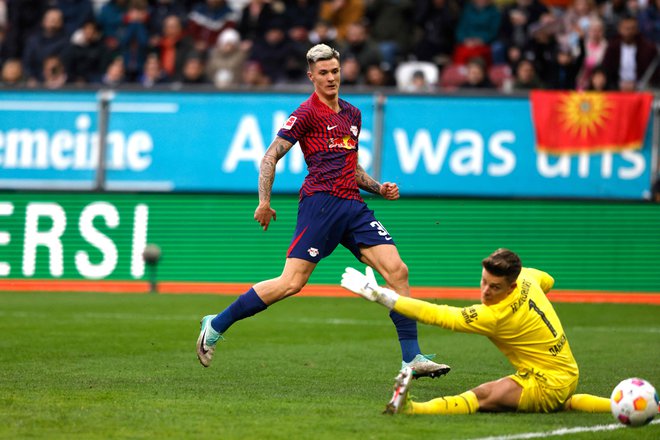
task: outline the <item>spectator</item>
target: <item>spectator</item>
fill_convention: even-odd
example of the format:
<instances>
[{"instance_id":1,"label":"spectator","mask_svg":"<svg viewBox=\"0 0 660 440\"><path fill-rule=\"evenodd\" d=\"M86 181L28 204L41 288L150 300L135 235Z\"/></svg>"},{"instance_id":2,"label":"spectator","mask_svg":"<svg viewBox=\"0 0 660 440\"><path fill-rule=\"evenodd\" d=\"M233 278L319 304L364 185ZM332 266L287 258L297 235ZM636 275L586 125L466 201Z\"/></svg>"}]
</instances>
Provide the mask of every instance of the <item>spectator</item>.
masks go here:
<instances>
[{"instance_id":1,"label":"spectator","mask_svg":"<svg viewBox=\"0 0 660 440\"><path fill-rule=\"evenodd\" d=\"M63 19L62 12L58 9L49 9L43 16L41 29L34 34L28 39L23 56L23 64L30 86L44 81L43 68L45 59L52 55L60 55L67 51L69 44L68 37L64 31L63 26Z\"/></svg>"},{"instance_id":2,"label":"spectator","mask_svg":"<svg viewBox=\"0 0 660 440\"><path fill-rule=\"evenodd\" d=\"M509 57L515 63L519 61L522 56L522 52L512 56L508 53L510 48L514 48L523 49L529 46L531 37L529 32L530 26L538 21L544 14L548 13L548 8L537 0L516 0L515 3L505 7L502 13L502 20L498 40L493 46L493 59L495 64L507 63Z\"/></svg>"},{"instance_id":3,"label":"spectator","mask_svg":"<svg viewBox=\"0 0 660 440\"><path fill-rule=\"evenodd\" d=\"M40 28L43 17L48 8L49 3L45 0L7 0L7 33L6 37L7 41L7 56L11 58L17 58L21 59L23 56L25 45L30 36L38 32Z\"/></svg>"},{"instance_id":4,"label":"spectator","mask_svg":"<svg viewBox=\"0 0 660 440\"><path fill-rule=\"evenodd\" d=\"M577 89L582 90L588 87L588 83L593 69L601 64L607 47L607 41L605 38L604 24L601 19L594 17L591 21L586 37L581 45L584 52L584 59L577 78Z\"/></svg>"},{"instance_id":5,"label":"spectator","mask_svg":"<svg viewBox=\"0 0 660 440\"><path fill-rule=\"evenodd\" d=\"M113 87L117 87L125 82L125 74L123 57L119 56L113 59L109 64L106 69L106 71L102 78L102 84L106 86Z\"/></svg>"},{"instance_id":6,"label":"spectator","mask_svg":"<svg viewBox=\"0 0 660 440\"><path fill-rule=\"evenodd\" d=\"M557 37L558 43L572 52L575 57L579 54L580 46L580 41L586 36L591 20L598 17L595 5L594 0L573 0L573 2L560 19L561 23L561 29Z\"/></svg>"},{"instance_id":7,"label":"spectator","mask_svg":"<svg viewBox=\"0 0 660 440\"><path fill-rule=\"evenodd\" d=\"M341 77L341 84L348 86L354 86L363 85L364 81L362 77L362 72L361 67L359 63L356 58L352 57L346 57L342 56Z\"/></svg>"},{"instance_id":8,"label":"spectator","mask_svg":"<svg viewBox=\"0 0 660 440\"><path fill-rule=\"evenodd\" d=\"M622 18L633 15L628 7L629 0L608 0L602 4L600 15L605 24L606 38L611 39L617 37L619 23Z\"/></svg>"},{"instance_id":9,"label":"spectator","mask_svg":"<svg viewBox=\"0 0 660 440\"><path fill-rule=\"evenodd\" d=\"M561 90L576 90L576 80L579 69L582 62L582 57L576 58L573 52L569 47L559 46L555 56L555 62L550 67L550 72L548 84L550 89Z\"/></svg>"},{"instance_id":10,"label":"spectator","mask_svg":"<svg viewBox=\"0 0 660 440\"><path fill-rule=\"evenodd\" d=\"M313 28L309 34L309 40L310 44L314 45L319 44L325 44L329 46L334 48L338 48L339 46L338 42L336 41L337 33L336 29L328 22L324 20L318 20Z\"/></svg>"},{"instance_id":11,"label":"spectator","mask_svg":"<svg viewBox=\"0 0 660 440\"><path fill-rule=\"evenodd\" d=\"M120 34L123 28L125 15L128 10L128 0L110 0L101 7L97 20L101 29L102 34L105 40L105 45L111 50L119 50L120 42Z\"/></svg>"},{"instance_id":12,"label":"spectator","mask_svg":"<svg viewBox=\"0 0 660 440\"><path fill-rule=\"evenodd\" d=\"M126 78L130 82L135 81L141 74L141 70L145 61L148 49L149 35L147 23L149 18L148 11L148 4L146 0L129 0L128 7L124 17L124 25L120 32L119 40L121 52L124 58L124 65Z\"/></svg>"},{"instance_id":13,"label":"spectator","mask_svg":"<svg viewBox=\"0 0 660 440\"><path fill-rule=\"evenodd\" d=\"M180 79L185 59L192 53L194 49L192 40L188 37L184 35L180 18L175 15L169 15L163 22L163 30L158 51L163 68L169 77L173 79Z\"/></svg>"},{"instance_id":14,"label":"spectator","mask_svg":"<svg viewBox=\"0 0 660 440\"><path fill-rule=\"evenodd\" d=\"M597 67L592 70L590 75L586 90L590 91L594 91L603 92L613 89L609 83L606 71L601 67Z\"/></svg>"},{"instance_id":15,"label":"spectator","mask_svg":"<svg viewBox=\"0 0 660 440\"><path fill-rule=\"evenodd\" d=\"M166 84L170 82L169 78L163 68L157 55L153 53L148 55L143 66L142 73L138 80L141 85L146 88L150 88L159 85Z\"/></svg>"},{"instance_id":16,"label":"spectator","mask_svg":"<svg viewBox=\"0 0 660 440\"><path fill-rule=\"evenodd\" d=\"M21 87L25 85L25 83L22 64L20 60L16 58L9 58L3 63L2 68L0 81L0 85L5 88L16 87Z\"/></svg>"},{"instance_id":17,"label":"spectator","mask_svg":"<svg viewBox=\"0 0 660 440\"><path fill-rule=\"evenodd\" d=\"M263 40L257 40L253 46L249 58L253 61L257 61L272 84L280 84L299 81L306 70L306 65L301 64L300 60L304 58L304 53L300 53L298 47L288 39L284 29L284 23L273 21L269 29L267 29Z\"/></svg>"},{"instance_id":18,"label":"spectator","mask_svg":"<svg viewBox=\"0 0 660 440\"><path fill-rule=\"evenodd\" d=\"M414 17L414 0L372 0L367 3L366 14L369 23L370 35L373 40L377 42L383 60L387 69L392 70L397 63L411 48L413 33L404 31L413 27Z\"/></svg>"},{"instance_id":19,"label":"spectator","mask_svg":"<svg viewBox=\"0 0 660 440\"><path fill-rule=\"evenodd\" d=\"M443 65L448 63L454 50L455 37L456 29L460 13L460 8L456 0L427 0L418 2L415 17L415 22L420 31L421 35L414 49L414 53L418 60L435 62L437 64Z\"/></svg>"},{"instance_id":20,"label":"spectator","mask_svg":"<svg viewBox=\"0 0 660 440\"><path fill-rule=\"evenodd\" d=\"M10 58L7 37L7 30L5 25L0 25L0 65L2 65L6 59Z\"/></svg>"},{"instance_id":21,"label":"spectator","mask_svg":"<svg viewBox=\"0 0 660 440\"><path fill-rule=\"evenodd\" d=\"M496 6L492 4L492 0L472 0L466 4L461 14L459 21L456 35L457 45L455 48L453 60L455 64L464 64L470 59L476 57L482 58L485 62L487 66L491 64L491 45L497 37L500 24L501 15Z\"/></svg>"},{"instance_id":22,"label":"spectator","mask_svg":"<svg viewBox=\"0 0 660 440\"><path fill-rule=\"evenodd\" d=\"M239 86L241 80L241 76L247 53L241 45L239 32L234 29L225 29L219 36L216 46L211 50L206 70L206 74L210 81L214 83L217 88L227 88Z\"/></svg>"},{"instance_id":23,"label":"spectator","mask_svg":"<svg viewBox=\"0 0 660 440\"><path fill-rule=\"evenodd\" d=\"M183 84L190 85L196 85L209 84L205 73L205 64L202 55L198 53L193 53L185 60L183 68L181 80Z\"/></svg>"},{"instance_id":24,"label":"spectator","mask_svg":"<svg viewBox=\"0 0 660 440\"><path fill-rule=\"evenodd\" d=\"M174 15L178 17L183 26L186 20L187 14L188 14L186 9L178 0L156 0L150 4L149 13L148 29L150 38L149 47L158 47L160 43L160 34L163 28L163 22L167 16Z\"/></svg>"},{"instance_id":25,"label":"spectator","mask_svg":"<svg viewBox=\"0 0 660 440\"><path fill-rule=\"evenodd\" d=\"M660 0L649 0L648 6L639 12L639 23L640 33L657 45L660 45Z\"/></svg>"},{"instance_id":26,"label":"spectator","mask_svg":"<svg viewBox=\"0 0 660 440\"><path fill-rule=\"evenodd\" d=\"M367 67L365 73L365 85L371 87L386 87L393 86L394 82L386 71L382 68L380 64L373 64L368 66Z\"/></svg>"},{"instance_id":27,"label":"spectator","mask_svg":"<svg viewBox=\"0 0 660 440\"><path fill-rule=\"evenodd\" d=\"M559 22L552 13L547 13L542 16L536 24L530 26L530 32L532 37L529 48L520 52L521 57L529 58L534 60L535 68L542 82L547 85L552 81L552 70L556 61L556 54L558 50L558 45L555 36L559 28Z\"/></svg>"},{"instance_id":28,"label":"spectator","mask_svg":"<svg viewBox=\"0 0 660 440\"><path fill-rule=\"evenodd\" d=\"M196 50L201 53L205 52L214 45L219 34L225 29L229 27L235 27L237 19L237 14L227 5L225 0L205 0L194 5L194 6L188 17L188 33L194 41Z\"/></svg>"},{"instance_id":29,"label":"spectator","mask_svg":"<svg viewBox=\"0 0 660 440\"><path fill-rule=\"evenodd\" d=\"M486 62L480 58L471 58L466 65L466 81L459 87L462 89L495 89L495 85L491 83L487 75L487 71Z\"/></svg>"},{"instance_id":30,"label":"spectator","mask_svg":"<svg viewBox=\"0 0 660 440\"><path fill-rule=\"evenodd\" d=\"M90 0L52 0L48 3L53 7L61 10L63 15L64 30L69 37L77 30L81 28L85 23L95 18L92 3Z\"/></svg>"},{"instance_id":31,"label":"spectator","mask_svg":"<svg viewBox=\"0 0 660 440\"><path fill-rule=\"evenodd\" d=\"M68 53L65 57L69 81L77 83L99 83L111 56L110 52L104 44L102 40L102 36L97 24L93 21L88 21L78 30L72 35Z\"/></svg>"},{"instance_id":32,"label":"spectator","mask_svg":"<svg viewBox=\"0 0 660 440\"><path fill-rule=\"evenodd\" d=\"M352 57L357 59L360 65L362 71L366 72L367 66L374 65L379 65L382 61L379 49L375 42L369 38L365 25L361 23L354 23L349 25L346 34L345 42L339 50L343 57Z\"/></svg>"},{"instance_id":33,"label":"spectator","mask_svg":"<svg viewBox=\"0 0 660 440\"><path fill-rule=\"evenodd\" d=\"M259 63L255 61L249 61L245 63L244 68L242 74L242 84L246 87L252 89L262 89L267 87L270 85L270 81L268 77L264 74L262 69Z\"/></svg>"},{"instance_id":34,"label":"spectator","mask_svg":"<svg viewBox=\"0 0 660 440\"><path fill-rule=\"evenodd\" d=\"M288 33L290 39L300 45L305 45L302 49L306 51L309 45L309 34L315 26L317 22L319 14L319 5L317 0L286 0L285 4L286 6L284 13L289 30Z\"/></svg>"},{"instance_id":35,"label":"spectator","mask_svg":"<svg viewBox=\"0 0 660 440\"><path fill-rule=\"evenodd\" d=\"M608 42L602 65L608 75L608 81L622 90L630 91L637 89L637 84L651 64L657 53L655 45L639 34L637 19L633 17L625 17L619 23L618 36ZM651 80L652 85L658 85L658 72L656 68L656 73Z\"/></svg>"},{"instance_id":36,"label":"spectator","mask_svg":"<svg viewBox=\"0 0 660 440\"><path fill-rule=\"evenodd\" d=\"M0 3L0 28L6 29L7 25L7 1L5 0L1 0Z\"/></svg>"},{"instance_id":37,"label":"spectator","mask_svg":"<svg viewBox=\"0 0 660 440\"><path fill-rule=\"evenodd\" d=\"M43 64L43 73L42 75L43 79L42 86L48 89L58 89L64 86L67 81L67 74L60 56L56 55L51 55L46 57Z\"/></svg>"},{"instance_id":38,"label":"spectator","mask_svg":"<svg viewBox=\"0 0 660 440\"><path fill-rule=\"evenodd\" d=\"M339 40L343 40L346 36L348 29L351 24L357 23L363 21L365 10L365 0L321 0L320 5L319 18L331 23L333 27L337 30Z\"/></svg>"},{"instance_id":39,"label":"spectator","mask_svg":"<svg viewBox=\"0 0 660 440\"><path fill-rule=\"evenodd\" d=\"M534 64L531 60L523 59L517 64L515 71L515 78L513 84L513 90L521 90L542 89L543 85L536 72Z\"/></svg>"},{"instance_id":40,"label":"spectator","mask_svg":"<svg viewBox=\"0 0 660 440\"><path fill-rule=\"evenodd\" d=\"M284 11L284 5L279 2L273 4L266 0L250 0L249 4L244 7L241 13L238 28L241 38L245 43L245 48L249 50L254 42L263 39L267 29L271 28L274 21L282 22L281 15Z\"/></svg>"}]
</instances>

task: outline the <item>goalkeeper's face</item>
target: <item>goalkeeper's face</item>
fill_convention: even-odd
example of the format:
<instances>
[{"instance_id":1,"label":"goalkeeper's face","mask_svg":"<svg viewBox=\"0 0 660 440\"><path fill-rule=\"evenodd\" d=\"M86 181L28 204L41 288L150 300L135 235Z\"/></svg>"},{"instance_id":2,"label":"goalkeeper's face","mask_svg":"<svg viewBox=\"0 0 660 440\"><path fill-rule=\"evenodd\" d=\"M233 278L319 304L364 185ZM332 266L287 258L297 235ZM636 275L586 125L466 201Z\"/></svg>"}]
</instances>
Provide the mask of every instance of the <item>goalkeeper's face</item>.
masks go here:
<instances>
[{"instance_id":1,"label":"goalkeeper's face","mask_svg":"<svg viewBox=\"0 0 660 440\"><path fill-rule=\"evenodd\" d=\"M516 288L517 284L515 281L513 283L509 282L505 276L497 276L492 274L485 269L482 269L482 274L480 286L481 294L481 302L486 305L493 305L502 301Z\"/></svg>"}]
</instances>

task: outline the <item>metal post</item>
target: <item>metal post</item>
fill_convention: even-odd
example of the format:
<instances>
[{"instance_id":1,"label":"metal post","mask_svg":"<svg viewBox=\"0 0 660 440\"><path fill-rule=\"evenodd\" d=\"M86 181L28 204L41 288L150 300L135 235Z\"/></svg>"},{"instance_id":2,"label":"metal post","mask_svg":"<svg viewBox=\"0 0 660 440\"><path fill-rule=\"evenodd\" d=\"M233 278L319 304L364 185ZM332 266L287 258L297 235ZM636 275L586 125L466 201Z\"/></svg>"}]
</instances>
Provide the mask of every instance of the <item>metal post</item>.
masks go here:
<instances>
[{"instance_id":1,"label":"metal post","mask_svg":"<svg viewBox=\"0 0 660 440\"><path fill-rule=\"evenodd\" d=\"M97 93L98 105L98 160L96 174L95 191L105 191L106 175L107 138L110 112L110 102L114 97L114 92L110 90L102 90Z\"/></svg>"},{"instance_id":2,"label":"metal post","mask_svg":"<svg viewBox=\"0 0 660 440\"><path fill-rule=\"evenodd\" d=\"M383 147L384 113L384 107L386 98L384 94L380 93L374 95L375 104L373 133L373 168L371 175L375 180L380 182L382 175L382 162Z\"/></svg>"}]
</instances>

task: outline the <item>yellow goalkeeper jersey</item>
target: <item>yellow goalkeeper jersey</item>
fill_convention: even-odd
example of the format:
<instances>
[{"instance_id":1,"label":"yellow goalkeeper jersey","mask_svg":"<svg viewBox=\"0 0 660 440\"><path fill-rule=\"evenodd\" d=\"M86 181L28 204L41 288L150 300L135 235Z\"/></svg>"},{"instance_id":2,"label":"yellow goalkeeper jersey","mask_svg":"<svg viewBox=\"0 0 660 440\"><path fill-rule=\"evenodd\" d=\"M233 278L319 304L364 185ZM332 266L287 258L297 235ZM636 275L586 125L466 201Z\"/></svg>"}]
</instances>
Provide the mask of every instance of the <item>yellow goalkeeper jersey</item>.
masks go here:
<instances>
[{"instance_id":1,"label":"yellow goalkeeper jersey","mask_svg":"<svg viewBox=\"0 0 660 440\"><path fill-rule=\"evenodd\" d=\"M523 268L517 280L517 287L500 303L492 305L477 304L462 308L443 305L438 305L401 296L395 304L395 311L424 323L438 326L455 331L486 335L509 360L521 374L534 374L550 387L561 387L576 380L579 373L577 365L560 321L546 294L553 286L554 280L549 274L532 268Z\"/></svg>"}]
</instances>

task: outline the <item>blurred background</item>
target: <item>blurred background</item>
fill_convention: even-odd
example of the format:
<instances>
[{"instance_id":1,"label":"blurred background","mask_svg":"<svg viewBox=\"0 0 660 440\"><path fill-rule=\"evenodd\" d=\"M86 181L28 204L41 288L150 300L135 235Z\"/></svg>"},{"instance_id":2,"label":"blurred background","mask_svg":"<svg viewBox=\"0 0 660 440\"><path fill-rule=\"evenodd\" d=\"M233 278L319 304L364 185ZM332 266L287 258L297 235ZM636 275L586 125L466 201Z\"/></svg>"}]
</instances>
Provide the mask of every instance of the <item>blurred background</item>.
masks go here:
<instances>
[{"instance_id":1,"label":"blurred background","mask_svg":"<svg viewBox=\"0 0 660 440\"><path fill-rule=\"evenodd\" d=\"M254 220L259 162L276 133L294 109L312 93L304 54L313 44L328 43L342 54L342 97L361 109L360 163L376 179L399 183L402 199L393 203L364 196L393 237L410 269L412 286L455 288L478 287L480 259L500 246L519 251L526 265L542 268L555 276L558 289L630 293L659 293L660 223L658 164L660 61L660 0L526 0L506 1L476 0L181 1L165 0L0 0L0 288L12 290L59 290L148 291L150 277L161 281L161 291L239 293L251 282L279 275L295 223L298 190L307 171L301 151L294 147L278 166L273 203L279 218L264 234ZM336 286L344 266L357 263L343 248L319 265L310 284ZM156 266L144 263L143 252L148 243L158 245L162 254Z\"/></svg>"}]
</instances>

